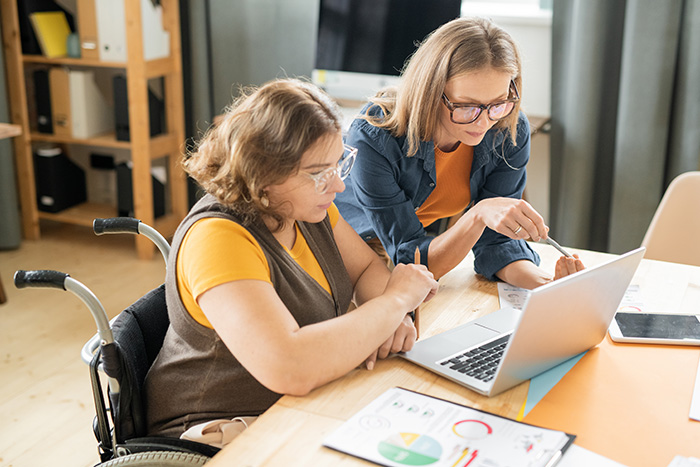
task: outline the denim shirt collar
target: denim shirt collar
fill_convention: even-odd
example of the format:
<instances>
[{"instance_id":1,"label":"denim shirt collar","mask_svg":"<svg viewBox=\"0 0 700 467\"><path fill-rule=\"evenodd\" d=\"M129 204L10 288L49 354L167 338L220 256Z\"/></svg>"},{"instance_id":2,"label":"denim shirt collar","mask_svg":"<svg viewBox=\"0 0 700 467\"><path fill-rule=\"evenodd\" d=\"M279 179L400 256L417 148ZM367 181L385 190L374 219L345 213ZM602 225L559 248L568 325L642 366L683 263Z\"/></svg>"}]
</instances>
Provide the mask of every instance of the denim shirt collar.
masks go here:
<instances>
[{"instance_id":1,"label":"denim shirt collar","mask_svg":"<svg viewBox=\"0 0 700 467\"><path fill-rule=\"evenodd\" d=\"M414 156L411 156L423 161L423 170L430 175L433 182L436 182L436 173L434 152L435 148L433 141L420 141L418 150ZM403 137L402 150L405 157L408 157L408 139Z\"/></svg>"}]
</instances>

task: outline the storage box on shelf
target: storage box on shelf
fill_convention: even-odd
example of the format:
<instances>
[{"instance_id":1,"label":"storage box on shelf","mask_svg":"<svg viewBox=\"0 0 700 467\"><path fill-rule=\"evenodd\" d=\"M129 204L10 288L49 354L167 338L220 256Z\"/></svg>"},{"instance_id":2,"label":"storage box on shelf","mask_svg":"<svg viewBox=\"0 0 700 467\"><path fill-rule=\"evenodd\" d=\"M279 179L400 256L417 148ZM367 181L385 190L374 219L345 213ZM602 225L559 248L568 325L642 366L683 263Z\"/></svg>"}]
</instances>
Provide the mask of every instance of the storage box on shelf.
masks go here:
<instances>
[{"instance_id":1,"label":"storage box on shelf","mask_svg":"<svg viewBox=\"0 0 700 467\"><path fill-rule=\"evenodd\" d=\"M117 214L117 206L85 202L54 213L40 210L37 203L34 156L37 146L52 143L67 147L74 145L96 146L101 148L126 149L130 150L134 216L169 236L187 212L187 183L180 161L184 138L184 120L179 12L178 0L161 0L162 11L155 11L150 0L78 0L77 28L81 38L82 58L48 58L42 55L23 55L19 21L18 0L0 0L3 39L12 123L19 125L24 132L15 141L15 156L24 238L37 240L40 236L40 219L90 226L94 217L110 217ZM90 136L78 139L73 131L55 131L57 121L53 122L54 131L49 133L37 121L37 111L33 104L34 73L38 70L65 70L74 83L104 74L125 76L128 99L128 142L117 137L115 130L97 134L83 128L81 134ZM123 11L123 32L118 17L109 34L109 40L125 40L126 53L113 60L114 54L101 53L100 47L105 47L106 34L100 35L100 21L90 21L105 5L113 11L116 3ZM152 169L154 159L166 159L168 212L156 219L154 213ZM149 88L149 81L162 80L165 121L162 133L152 137L149 103L153 106L154 100ZM149 258L153 255L153 243L136 235L138 257ZM159 32L144 26L156 18L159 22L161 14L163 27ZM73 105L82 105L80 96L73 96ZM92 100L91 96L82 96L83 100ZM81 22L86 28L81 33Z\"/></svg>"}]
</instances>

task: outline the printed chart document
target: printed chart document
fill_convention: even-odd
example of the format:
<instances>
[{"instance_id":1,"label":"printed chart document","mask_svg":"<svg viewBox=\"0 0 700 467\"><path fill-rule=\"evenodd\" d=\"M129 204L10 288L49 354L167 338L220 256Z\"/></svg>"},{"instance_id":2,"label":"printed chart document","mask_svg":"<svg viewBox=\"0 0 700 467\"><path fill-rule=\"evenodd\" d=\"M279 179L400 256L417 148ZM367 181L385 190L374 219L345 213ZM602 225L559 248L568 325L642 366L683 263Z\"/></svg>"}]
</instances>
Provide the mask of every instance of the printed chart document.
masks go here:
<instances>
[{"instance_id":1,"label":"printed chart document","mask_svg":"<svg viewBox=\"0 0 700 467\"><path fill-rule=\"evenodd\" d=\"M499 301L501 308L509 306L516 309L521 310L528 295L529 290L518 287L502 282L498 282L497 285L498 289Z\"/></svg>"},{"instance_id":2,"label":"printed chart document","mask_svg":"<svg viewBox=\"0 0 700 467\"><path fill-rule=\"evenodd\" d=\"M385 466L400 467L408 466L475 467L479 466L500 467L515 466L548 467L556 464L575 437L562 432L537 427L440 399L400 388L392 388L365 407L324 440L324 446Z\"/></svg>"}]
</instances>

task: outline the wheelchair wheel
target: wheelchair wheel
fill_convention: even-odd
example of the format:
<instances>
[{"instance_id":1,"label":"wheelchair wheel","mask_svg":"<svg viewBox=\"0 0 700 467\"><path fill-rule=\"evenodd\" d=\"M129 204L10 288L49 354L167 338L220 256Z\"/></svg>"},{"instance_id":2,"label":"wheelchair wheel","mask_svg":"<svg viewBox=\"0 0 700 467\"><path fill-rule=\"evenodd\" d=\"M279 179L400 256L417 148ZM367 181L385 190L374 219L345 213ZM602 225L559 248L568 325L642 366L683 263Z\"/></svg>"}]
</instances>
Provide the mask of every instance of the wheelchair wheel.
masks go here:
<instances>
[{"instance_id":1,"label":"wheelchair wheel","mask_svg":"<svg viewBox=\"0 0 700 467\"><path fill-rule=\"evenodd\" d=\"M100 464L95 467L115 467L130 466L153 467L181 467L202 466L211 459L201 454L167 451L152 451L150 452L136 453L112 459Z\"/></svg>"}]
</instances>

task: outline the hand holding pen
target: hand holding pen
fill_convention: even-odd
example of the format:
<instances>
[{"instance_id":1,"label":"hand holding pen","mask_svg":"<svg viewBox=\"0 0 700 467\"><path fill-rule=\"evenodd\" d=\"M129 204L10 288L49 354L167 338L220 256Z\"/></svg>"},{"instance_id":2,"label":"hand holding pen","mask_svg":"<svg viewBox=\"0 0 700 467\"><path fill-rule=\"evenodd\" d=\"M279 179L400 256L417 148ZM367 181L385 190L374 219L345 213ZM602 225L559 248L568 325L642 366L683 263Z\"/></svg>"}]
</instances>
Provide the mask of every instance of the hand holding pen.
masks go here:
<instances>
[{"instance_id":1,"label":"hand holding pen","mask_svg":"<svg viewBox=\"0 0 700 467\"><path fill-rule=\"evenodd\" d=\"M585 269L585 267L579 258L576 254L573 255L562 247L553 239L549 235L543 240L558 250L563 256L557 262L555 266L555 274L553 280L556 280L579 271Z\"/></svg>"},{"instance_id":2,"label":"hand holding pen","mask_svg":"<svg viewBox=\"0 0 700 467\"><path fill-rule=\"evenodd\" d=\"M396 305L400 305L397 309L403 313L403 319L394 332L386 341L365 360L365 364L368 370L372 370L377 359L383 359L394 353L410 351L417 338L420 317L419 308L422 302L430 300L437 292L439 285L430 271L424 265L420 264L420 253L416 249L415 258L415 264L404 264L400 263L392 270L383 294L395 295L399 299ZM410 317L415 313L415 321Z\"/></svg>"},{"instance_id":3,"label":"hand holding pen","mask_svg":"<svg viewBox=\"0 0 700 467\"><path fill-rule=\"evenodd\" d=\"M548 243L555 248L566 257L570 258L574 256L571 254L558 244L555 240L548 236L544 239L547 243Z\"/></svg>"}]
</instances>

